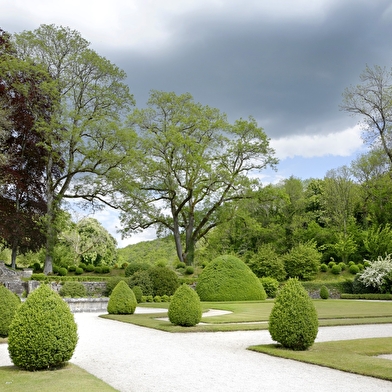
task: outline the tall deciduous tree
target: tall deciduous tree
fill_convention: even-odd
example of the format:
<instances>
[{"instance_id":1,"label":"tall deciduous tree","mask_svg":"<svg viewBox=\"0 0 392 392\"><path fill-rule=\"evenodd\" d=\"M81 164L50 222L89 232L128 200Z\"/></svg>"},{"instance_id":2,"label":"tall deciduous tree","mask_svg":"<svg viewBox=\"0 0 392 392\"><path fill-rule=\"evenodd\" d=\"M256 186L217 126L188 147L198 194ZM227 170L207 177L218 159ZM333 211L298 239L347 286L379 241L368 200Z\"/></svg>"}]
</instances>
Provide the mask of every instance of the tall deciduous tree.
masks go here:
<instances>
[{"instance_id":1,"label":"tall deciduous tree","mask_svg":"<svg viewBox=\"0 0 392 392\"><path fill-rule=\"evenodd\" d=\"M384 67L376 66L372 68L367 66L360 76L361 83L356 86L352 86L346 89L343 95L343 101L341 109L353 115L359 116L362 121L362 125L364 132L364 138L374 146L382 148L392 164L392 72Z\"/></svg>"},{"instance_id":2,"label":"tall deciduous tree","mask_svg":"<svg viewBox=\"0 0 392 392\"><path fill-rule=\"evenodd\" d=\"M51 85L52 81L47 73L38 65L18 59L9 35L0 30L0 102L2 111L7 115L2 122L9 131L2 144L2 152L7 156L7 160L0 166L0 176L2 180L0 187L0 235L12 250L11 263L15 269L17 251L24 252L31 250L35 251L43 245L44 237L38 224L39 220L46 212L46 201L43 178L45 167L44 157L48 154L42 144L43 140L42 135L37 126L38 121L48 121L56 101L52 93ZM53 165L53 176L59 165Z\"/></svg>"},{"instance_id":3,"label":"tall deciduous tree","mask_svg":"<svg viewBox=\"0 0 392 392\"><path fill-rule=\"evenodd\" d=\"M140 155L138 162L127 175L127 182L123 184L123 192L126 199L123 206L124 212L121 217L124 226L123 233L128 234L154 226L159 230L164 230L173 233L179 260L189 265L193 263L196 243L213 228L230 218L232 214L222 213L222 206L250 196L252 188L256 188L259 183L248 175L277 163L269 144L269 139L253 118L237 120L232 126L228 123L225 116L217 110L194 102L192 95L152 91L148 103L148 108L143 110L135 110L129 119L139 135L138 144Z\"/></svg>"},{"instance_id":4,"label":"tall deciduous tree","mask_svg":"<svg viewBox=\"0 0 392 392\"><path fill-rule=\"evenodd\" d=\"M56 212L65 198L81 198L90 202L107 202L107 196L110 191L108 183L105 179L120 165L125 163L132 156L131 151L133 146L132 133L122 125L124 116L135 102L124 80L126 76L124 72L90 48L90 44L76 31L52 25L42 25L36 30L23 32L15 36L16 45L20 59L31 60L45 67L51 78L55 81L59 104L50 121L41 123L41 131L45 136L44 148L49 152L46 161L45 188L48 207L46 217L47 252L44 273L52 272L52 258L54 243L56 237L55 224ZM65 165L57 178L52 175L52 167L60 155Z\"/></svg>"}]
</instances>

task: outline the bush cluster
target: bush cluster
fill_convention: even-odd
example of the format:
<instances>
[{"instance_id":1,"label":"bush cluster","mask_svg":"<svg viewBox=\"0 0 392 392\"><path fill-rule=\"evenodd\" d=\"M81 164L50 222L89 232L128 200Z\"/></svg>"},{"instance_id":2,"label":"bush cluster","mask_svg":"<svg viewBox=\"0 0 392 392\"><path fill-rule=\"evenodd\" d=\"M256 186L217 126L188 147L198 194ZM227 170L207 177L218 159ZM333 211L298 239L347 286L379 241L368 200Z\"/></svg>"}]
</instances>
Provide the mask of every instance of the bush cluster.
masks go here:
<instances>
[{"instance_id":1,"label":"bush cluster","mask_svg":"<svg viewBox=\"0 0 392 392\"><path fill-rule=\"evenodd\" d=\"M77 327L72 314L67 304L48 285L42 284L26 298L26 300L19 308L14 317L9 329L8 348L11 359L14 365L30 371L46 369L60 365L69 360L72 356L78 340L77 333Z\"/></svg>"},{"instance_id":2,"label":"bush cluster","mask_svg":"<svg viewBox=\"0 0 392 392\"><path fill-rule=\"evenodd\" d=\"M59 292L60 296L64 297L79 298L85 297L87 296L87 292L86 288L82 283L75 281L67 281L61 287Z\"/></svg>"},{"instance_id":3,"label":"bush cluster","mask_svg":"<svg viewBox=\"0 0 392 392\"><path fill-rule=\"evenodd\" d=\"M140 287L143 293L143 295L147 296L151 295L152 296L154 292L154 288L148 271L144 270L141 270L136 272L129 278L128 283L131 288L138 286Z\"/></svg>"},{"instance_id":4,"label":"bush cluster","mask_svg":"<svg viewBox=\"0 0 392 392\"><path fill-rule=\"evenodd\" d=\"M150 264L149 264L145 262L132 262L128 264L124 272L126 277L128 277L132 276L135 272L142 271L146 271L151 267Z\"/></svg>"},{"instance_id":5,"label":"bush cluster","mask_svg":"<svg viewBox=\"0 0 392 392\"><path fill-rule=\"evenodd\" d=\"M283 347L294 350L305 350L313 344L316 338L318 330L318 318L316 310L313 303L308 294L301 284L297 279L290 278L280 291L277 297L269 318L269 329L272 339L280 343Z\"/></svg>"},{"instance_id":6,"label":"bush cluster","mask_svg":"<svg viewBox=\"0 0 392 392\"><path fill-rule=\"evenodd\" d=\"M264 300L267 296L261 283L257 277L247 265L235 256L229 255L224 256L220 256L210 262L205 268L200 275L196 287L196 291L202 301L229 301L252 300Z\"/></svg>"},{"instance_id":7,"label":"bush cluster","mask_svg":"<svg viewBox=\"0 0 392 392\"><path fill-rule=\"evenodd\" d=\"M182 326L187 327L193 326L199 323L202 315L202 311L200 299L197 293L191 288L187 285L183 284L176 290L170 302L168 312L168 316L171 323Z\"/></svg>"},{"instance_id":8,"label":"bush cluster","mask_svg":"<svg viewBox=\"0 0 392 392\"><path fill-rule=\"evenodd\" d=\"M7 337L8 335L9 327L13 319L15 314L21 303L20 298L8 289L2 285L0 285L0 337Z\"/></svg>"},{"instance_id":9,"label":"bush cluster","mask_svg":"<svg viewBox=\"0 0 392 392\"><path fill-rule=\"evenodd\" d=\"M137 305L137 301L134 293L129 287L125 281L121 280L116 286L113 290L110 296L107 308L109 314L133 314L135 311Z\"/></svg>"},{"instance_id":10,"label":"bush cluster","mask_svg":"<svg viewBox=\"0 0 392 392\"><path fill-rule=\"evenodd\" d=\"M153 287L153 296L160 295L158 296L166 295L170 296L174 294L177 289L180 285L178 277L176 273L172 270L167 267L157 266L152 268L148 271Z\"/></svg>"},{"instance_id":11,"label":"bush cluster","mask_svg":"<svg viewBox=\"0 0 392 392\"><path fill-rule=\"evenodd\" d=\"M275 298L279 289L279 282L275 279L271 277L262 277L264 278L260 278L260 282L261 282L266 293L268 298Z\"/></svg>"}]
</instances>

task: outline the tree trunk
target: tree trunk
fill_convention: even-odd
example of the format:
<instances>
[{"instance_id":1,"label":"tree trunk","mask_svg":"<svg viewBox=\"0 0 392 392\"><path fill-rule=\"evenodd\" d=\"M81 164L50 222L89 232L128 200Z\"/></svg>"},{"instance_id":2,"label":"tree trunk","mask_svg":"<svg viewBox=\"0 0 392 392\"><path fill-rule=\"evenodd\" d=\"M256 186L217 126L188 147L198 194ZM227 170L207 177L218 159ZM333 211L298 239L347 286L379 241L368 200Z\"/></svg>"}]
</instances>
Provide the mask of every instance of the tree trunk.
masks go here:
<instances>
[{"instance_id":1,"label":"tree trunk","mask_svg":"<svg viewBox=\"0 0 392 392\"><path fill-rule=\"evenodd\" d=\"M52 184L51 177L53 162L52 157L50 154L49 157L46 170L47 170L47 178L46 189L47 203L46 226L46 254L44 268L44 272L46 275L53 272L53 261L52 254L53 256L55 238L54 221L54 198L52 190Z\"/></svg>"},{"instance_id":2,"label":"tree trunk","mask_svg":"<svg viewBox=\"0 0 392 392\"><path fill-rule=\"evenodd\" d=\"M11 268L16 269L16 265L17 249L17 241L14 241L13 243L11 257Z\"/></svg>"}]
</instances>

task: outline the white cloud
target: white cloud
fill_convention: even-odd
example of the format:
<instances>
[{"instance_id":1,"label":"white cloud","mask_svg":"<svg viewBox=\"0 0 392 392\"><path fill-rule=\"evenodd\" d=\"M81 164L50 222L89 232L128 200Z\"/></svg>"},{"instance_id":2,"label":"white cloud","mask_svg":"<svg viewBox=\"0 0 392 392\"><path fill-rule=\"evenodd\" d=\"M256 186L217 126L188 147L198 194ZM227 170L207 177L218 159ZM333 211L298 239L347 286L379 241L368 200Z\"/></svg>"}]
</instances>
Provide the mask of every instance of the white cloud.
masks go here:
<instances>
[{"instance_id":1,"label":"white cloud","mask_svg":"<svg viewBox=\"0 0 392 392\"><path fill-rule=\"evenodd\" d=\"M361 131L359 126L354 126L356 127L349 128L341 132L334 133L330 133L326 135L300 135L271 140L270 145L275 149L277 157L281 160L288 158L292 158L297 156L307 158L327 156L349 156L363 147L363 141L361 138Z\"/></svg>"}]
</instances>

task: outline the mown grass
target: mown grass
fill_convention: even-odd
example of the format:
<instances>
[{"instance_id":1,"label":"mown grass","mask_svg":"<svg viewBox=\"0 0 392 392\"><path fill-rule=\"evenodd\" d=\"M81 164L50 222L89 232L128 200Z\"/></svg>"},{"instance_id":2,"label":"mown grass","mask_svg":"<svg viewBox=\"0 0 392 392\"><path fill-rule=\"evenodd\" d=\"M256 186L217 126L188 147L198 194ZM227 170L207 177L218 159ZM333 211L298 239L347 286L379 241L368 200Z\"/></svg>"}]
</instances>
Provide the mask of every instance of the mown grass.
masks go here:
<instances>
[{"instance_id":1,"label":"mown grass","mask_svg":"<svg viewBox=\"0 0 392 392\"><path fill-rule=\"evenodd\" d=\"M95 392L112 392L117 390L80 368L72 364L68 363L62 367L52 370L48 370L32 372L26 371L13 366L0 367L0 390L6 392L53 392L57 391L78 392L82 391Z\"/></svg>"},{"instance_id":2,"label":"mown grass","mask_svg":"<svg viewBox=\"0 0 392 392\"><path fill-rule=\"evenodd\" d=\"M274 304L273 300L266 300L266 301L232 302L202 302L203 310L214 309L230 311L232 313L219 316L207 317L203 316L200 324L193 327L181 327L173 325L168 321L159 319L167 317L167 313L156 313L125 315L102 315L101 317L134 324L141 326L157 329L168 332L205 332L228 331L251 330L259 330L268 329L268 323L269 315ZM330 326L364 324L369 324L392 323L392 303L387 301L326 300L314 300L319 319L319 326ZM143 307L158 308L168 308L169 303L153 303L149 304L143 304Z\"/></svg>"},{"instance_id":3,"label":"mown grass","mask_svg":"<svg viewBox=\"0 0 392 392\"><path fill-rule=\"evenodd\" d=\"M392 338L369 338L362 339L316 343L306 351L294 351L282 348L280 345L261 345L248 347L250 350L274 356L285 358L336 369L352 373L379 378L392 381L392 360L375 357L384 354L388 354L392 353Z\"/></svg>"}]
</instances>

